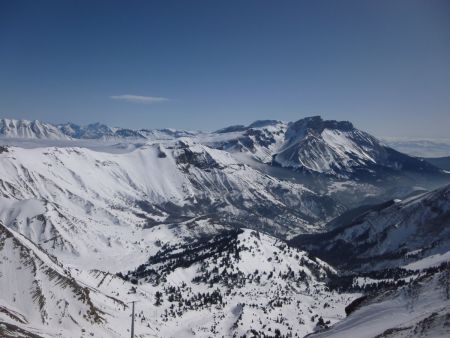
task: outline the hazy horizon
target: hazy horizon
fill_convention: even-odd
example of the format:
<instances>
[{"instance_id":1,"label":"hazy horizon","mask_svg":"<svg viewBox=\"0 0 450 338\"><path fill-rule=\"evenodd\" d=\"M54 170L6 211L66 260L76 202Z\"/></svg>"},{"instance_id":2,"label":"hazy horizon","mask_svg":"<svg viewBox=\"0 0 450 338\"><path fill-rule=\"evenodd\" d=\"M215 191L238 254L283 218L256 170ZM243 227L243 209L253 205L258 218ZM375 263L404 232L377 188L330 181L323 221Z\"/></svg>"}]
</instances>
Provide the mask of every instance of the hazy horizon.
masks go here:
<instances>
[{"instance_id":1,"label":"hazy horizon","mask_svg":"<svg viewBox=\"0 0 450 338\"><path fill-rule=\"evenodd\" d=\"M67 120L59 122L37 119L19 118L13 116L1 115L0 113L0 119L26 120L31 121L37 120L41 122L56 125L68 123L73 123L81 126L85 126L99 123L113 128L121 128L138 130L141 129L173 129L196 132L215 132L227 127L242 125L243 126L248 126L254 122L264 120L274 120L287 123L294 122L307 117L318 116L316 115L306 115L290 121L286 120L271 118L248 121L248 123L223 125L215 129L198 129L174 128L171 126L165 126L156 128L144 126L132 127L120 125L112 125L102 121L93 121L86 123L77 123L71 120ZM372 133L372 135L384 140L395 141L421 140L440 141L450 141L450 137L437 137L415 136L407 136L385 135L379 135ZM370 132L354 124L353 124L355 128L359 129L363 131ZM323 119L330 120L337 120L332 118L327 119L320 115ZM339 121L345 121L343 120L338 120Z\"/></svg>"}]
</instances>

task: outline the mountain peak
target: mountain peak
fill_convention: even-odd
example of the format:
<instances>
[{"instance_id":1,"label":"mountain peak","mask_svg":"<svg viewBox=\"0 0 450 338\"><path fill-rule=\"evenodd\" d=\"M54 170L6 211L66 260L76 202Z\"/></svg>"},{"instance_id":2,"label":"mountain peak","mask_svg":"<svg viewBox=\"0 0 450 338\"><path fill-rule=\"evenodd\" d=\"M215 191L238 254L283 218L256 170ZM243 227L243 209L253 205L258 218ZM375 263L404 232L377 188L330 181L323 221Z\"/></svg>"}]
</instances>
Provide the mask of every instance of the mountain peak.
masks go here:
<instances>
[{"instance_id":1,"label":"mountain peak","mask_svg":"<svg viewBox=\"0 0 450 338\"><path fill-rule=\"evenodd\" d=\"M304 118L290 124L288 128L296 132L305 131L309 129L314 131L320 133L325 129L333 129L343 131L350 131L355 129L352 123L348 121L324 120L321 116L317 115L318 116L313 116Z\"/></svg>"},{"instance_id":2,"label":"mountain peak","mask_svg":"<svg viewBox=\"0 0 450 338\"><path fill-rule=\"evenodd\" d=\"M400 155L389 148L384 146L374 137L355 128L352 123L347 121L325 120L320 116L312 116L290 123L285 134L285 141L273 158L274 163L286 167L347 177L354 174L361 169L370 169L373 174L376 167L384 167L393 170L413 168L413 170L422 170L423 165L416 160ZM410 160L414 165L409 165ZM428 168L433 172L433 168Z\"/></svg>"},{"instance_id":3,"label":"mountain peak","mask_svg":"<svg viewBox=\"0 0 450 338\"><path fill-rule=\"evenodd\" d=\"M281 123L281 121L277 120L256 120L247 127L250 128L261 128L269 126L272 126Z\"/></svg>"}]
</instances>

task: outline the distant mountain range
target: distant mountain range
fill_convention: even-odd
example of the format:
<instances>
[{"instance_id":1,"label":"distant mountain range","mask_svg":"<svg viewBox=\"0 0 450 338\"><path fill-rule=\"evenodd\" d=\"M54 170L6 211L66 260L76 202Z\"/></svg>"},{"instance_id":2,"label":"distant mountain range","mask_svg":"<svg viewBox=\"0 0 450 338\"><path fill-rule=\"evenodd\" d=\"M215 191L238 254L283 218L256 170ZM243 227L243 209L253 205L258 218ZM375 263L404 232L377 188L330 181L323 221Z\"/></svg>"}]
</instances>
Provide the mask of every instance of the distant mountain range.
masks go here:
<instances>
[{"instance_id":1,"label":"distant mountain range","mask_svg":"<svg viewBox=\"0 0 450 338\"><path fill-rule=\"evenodd\" d=\"M256 121L248 126L232 126L213 132L193 132L168 129L153 130L147 129L135 130L120 128L113 128L97 123L82 127L69 123L56 125L35 121L0 119L0 143L6 145L15 145L28 148L49 146L66 147L77 146L105 152L125 153L149 144L157 144L161 147L178 140L187 144L200 145L209 149L217 149L229 154L236 161L279 180L288 180L300 184L317 193L328 195L351 208L359 205L378 203L390 198L402 197L418 189L433 189L448 182L450 174L422 159L403 154L389 147L374 137L355 128L350 122L325 120L318 116L313 116L289 123L273 120Z\"/></svg>"},{"instance_id":2,"label":"distant mountain range","mask_svg":"<svg viewBox=\"0 0 450 338\"><path fill-rule=\"evenodd\" d=\"M240 152L249 154L256 160L273 165L308 172L347 176L362 171L375 173L382 168L388 169L437 173L437 169L423 161L406 156L386 146L376 138L355 128L350 122L325 120L318 116L313 116L289 123L272 120L257 121L247 126L233 126L210 133L179 131L171 129L150 130L146 129L135 130L123 128L114 128L98 123L82 126L71 123L55 125L38 121L0 119L0 137L15 139L58 140L109 140L134 142L139 141L161 141L189 137L195 142L230 152Z\"/></svg>"},{"instance_id":3,"label":"distant mountain range","mask_svg":"<svg viewBox=\"0 0 450 338\"><path fill-rule=\"evenodd\" d=\"M78 139L91 140L105 140L136 139L134 140L177 138L175 137L188 136L192 134L184 131L178 131L170 129L152 130L143 129L137 130L122 128L113 128L100 123L95 123L85 126L81 126L73 123L55 124L47 123L36 120L32 121L28 120L18 120L4 118L0 120L0 136L10 138L18 138L44 140L74 140Z\"/></svg>"}]
</instances>

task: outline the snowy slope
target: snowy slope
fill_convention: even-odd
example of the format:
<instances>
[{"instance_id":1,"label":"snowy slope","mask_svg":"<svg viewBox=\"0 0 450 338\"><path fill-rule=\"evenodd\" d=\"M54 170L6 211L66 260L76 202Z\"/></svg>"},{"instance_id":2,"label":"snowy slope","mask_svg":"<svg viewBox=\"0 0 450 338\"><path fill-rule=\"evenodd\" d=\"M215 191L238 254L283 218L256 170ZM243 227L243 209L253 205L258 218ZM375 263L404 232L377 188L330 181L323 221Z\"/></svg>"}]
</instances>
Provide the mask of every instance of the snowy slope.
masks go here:
<instances>
[{"instance_id":1,"label":"snowy slope","mask_svg":"<svg viewBox=\"0 0 450 338\"><path fill-rule=\"evenodd\" d=\"M118 154L94 151L82 148L41 148L27 149L12 147L0 154L0 193L2 200L0 211L0 219L5 224L71 263L82 262L93 268L117 269L114 259L117 255L127 255L131 257L143 248L130 245L144 236L147 229L159 224L172 224L199 218L211 218L226 224L251 227L286 236L290 233L314 231L316 222L339 213L342 207L330 198L318 195L299 184L277 180L238 162L226 152L194 143L188 139L182 139L171 143L146 145L129 152Z\"/></svg>"},{"instance_id":2,"label":"snowy slope","mask_svg":"<svg viewBox=\"0 0 450 338\"><path fill-rule=\"evenodd\" d=\"M228 336L249 334L253 331L272 335L277 329L283 334L290 333L302 336L315 330L320 317L324 323L331 324L344 317L344 307L359 294L339 294L329 291L325 283L328 277L336 272L328 265L299 251L272 237L249 230L225 232L208 240L189 241L173 236L170 241L162 244L156 255L150 255L150 261L158 260L158 264L144 265L156 271L159 279L149 283L141 277L137 283L132 279L128 281L106 272L65 267L20 235L2 226L0 241L0 253L2 260L0 266L0 279L2 294L0 298L0 332L16 327L13 331L20 335L21 330L47 337L85 337L93 335L97 337L122 337L128 335L130 309L126 304L133 300L140 300L136 305L136 336L176 337L183 336L207 337L217 334ZM180 265L174 264L174 254L193 257ZM168 227L156 227L151 230L155 237L162 237L161 232L170 233ZM200 246L205 247L205 243L214 244L201 251L194 251ZM214 245L228 238L226 246ZM131 276L143 270L139 267Z\"/></svg>"},{"instance_id":3,"label":"snowy slope","mask_svg":"<svg viewBox=\"0 0 450 338\"><path fill-rule=\"evenodd\" d=\"M412 283L397 290L386 291L370 296L359 305L357 309L344 320L333 326L330 330L309 336L314 338L325 337L343 338L350 337L370 338L375 337L387 337L391 338L398 337L450 337L450 270L447 269L440 273L424 276Z\"/></svg>"},{"instance_id":4,"label":"snowy slope","mask_svg":"<svg viewBox=\"0 0 450 338\"><path fill-rule=\"evenodd\" d=\"M348 267L368 268L392 266L400 266L420 262L409 266L425 268L430 265L434 265L446 260L447 254L450 250L450 185L431 192L418 195L402 201L392 201L372 208L355 217L334 230L324 234L300 236L291 242L308 249L332 263Z\"/></svg>"},{"instance_id":5,"label":"snowy slope","mask_svg":"<svg viewBox=\"0 0 450 338\"><path fill-rule=\"evenodd\" d=\"M164 337L174 336L178 337L222 335L227 337L257 334L264 335L273 335L278 329L282 335L290 334L302 336L314 330L320 317L330 325L344 316L344 308L357 294L339 294L329 291L325 283L328 277L336 272L324 262L309 257L306 253L289 247L283 242L261 233L245 229L228 231L208 240L163 245L155 255L150 256L148 261L126 275L127 279L133 281L142 289L154 294L159 290L162 294L157 306L160 323L157 327L159 334Z\"/></svg>"},{"instance_id":6,"label":"snowy slope","mask_svg":"<svg viewBox=\"0 0 450 338\"><path fill-rule=\"evenodd\" d=\"M11 335L23 336L25 331L40 336L56 337L83 336L83 332L87 327L89 332L95 332L96 336L111 337L117 337L122 336L108 326L108 321L111 317L108 312L115 312L119 302L100 294L82 285L71 276L70 272L59 263L55 258L48 255L23 236L7 228L0 224L0 335L5 337L9 330Z\"/></svg>"},{"instance_id":7,"label":"snowy slope","mask_svg":"<svg viewBox=\"0 0 450 338\"><path fill-rule=\"evenodd\" d=\"M225 150L231 153L240 153L245 154L263 163L271 164L273 155L284 142L284 137L288 124L283 122L269 120L267 121L256 121L248 126L237 126L222 129L213 133L200 133L195 136L196 140L201 143L206 144L214 148Z\"/></svg>"},{"instance_id":8,"label":"snowy slope","mask_svg":"<svg viewBox=\"0 0 450 338\"><path fill-rule=\"evenodd\" d=\"M319 115L288 123L272 120L257 121L247 126L232 126L213 132L192 132L169 129L139 129L113 128L97 123L84 126L80 126L70 123L54 125L37 121L14 120L6 119L0 120L4 127L0 129L0 145L24 148L49 147L67 148L82 147L100 152L119 153L126 153L148 144L164 146L187 137L197 144L220 150L231 155L236 162L247 165L260 172L280 180L287 180L306 185L309 189L329 196L350 208L365 204L372 204L395 198L402 198L418 188L430 190L450 182L450 174L423 160L400 153L382 143L374 137L354 127L350 122L345 121L323 120Z\"/></svg>"},{"instance_id":9,"label":"snowy slope","mask_svg":"<svg viewBox=\"0 0 450 338\"><path fill-rule=\"evenodd\" d=\"M32 121L0 120L0 145L0 165L0 270L0 336L8 334L56 337L121 337L129 335L129 301L138 300L136 333L142 336L177 337L306 335L342 320L345 306L366 289L332 289L334 281L346 280L327 261L349 270L348 278L359 278L355 271L365 271L364 282L373 271L389 267L403 267L409 279L401 280L404 285L422 274L413 270L436 266L450 260L450 186L418 196L423 181L432 187L434 176L445 175L436 168L418 159L396 152L347 122L328 121L313 116L291 123L269 120L256 122L248 126L234 126L211 133L162 130L111 128L101 124L82 126L71 124L55 125ZM390 303L412 302L401 290L385 288L386 297L367 302L357 312L369 309L352 323L351 316L342 324L358 333L360 320L376 319L372 308L398 309ZM412 190L416 193L405 199L347 213L332 224L334 230L321 234L326 222L346 211L345 205L358 205L367 199L408 195ZM439 312L436 294L421 290L439 314L425 320L445 321L446 312ZM424 306L417 306L410 317L416 327L424 317ZM291 241L301 249L292 248L281 239L314 232ZM383 329L395 328L404 324L394 320ZM438 285L430 274L428 282L437 290ZM307 254L304 248L321 257L324 261Z\"/></svg>"}]
</instances>

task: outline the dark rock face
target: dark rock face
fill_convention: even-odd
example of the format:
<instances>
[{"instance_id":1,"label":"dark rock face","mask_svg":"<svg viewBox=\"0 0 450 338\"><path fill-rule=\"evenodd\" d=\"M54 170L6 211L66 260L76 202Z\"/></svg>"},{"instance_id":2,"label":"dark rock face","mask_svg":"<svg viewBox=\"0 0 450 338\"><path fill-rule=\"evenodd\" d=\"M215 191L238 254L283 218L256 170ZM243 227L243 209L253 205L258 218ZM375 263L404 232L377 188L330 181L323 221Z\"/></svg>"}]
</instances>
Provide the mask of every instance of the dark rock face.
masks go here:
<instances>
[{"instance_id":1,"label":"dark rock face","mask_svg":"<svg viewBox=\"0 0 450 338\"><path fill-rule=\"evenodd\" d=\"M298 121L290 123L287 131L286 132L286 138L289 139L290 137L304 134L308 130L310 130L318 134L319 134L325 129L334 129L342 131L351 131L355 128L352 123L348 121L324 120L319 116L314 116L298 120Z\"/></svg>"}]
</instances>

